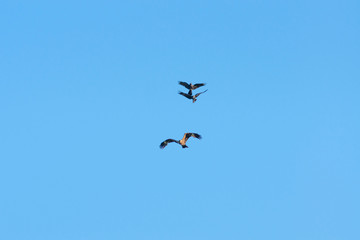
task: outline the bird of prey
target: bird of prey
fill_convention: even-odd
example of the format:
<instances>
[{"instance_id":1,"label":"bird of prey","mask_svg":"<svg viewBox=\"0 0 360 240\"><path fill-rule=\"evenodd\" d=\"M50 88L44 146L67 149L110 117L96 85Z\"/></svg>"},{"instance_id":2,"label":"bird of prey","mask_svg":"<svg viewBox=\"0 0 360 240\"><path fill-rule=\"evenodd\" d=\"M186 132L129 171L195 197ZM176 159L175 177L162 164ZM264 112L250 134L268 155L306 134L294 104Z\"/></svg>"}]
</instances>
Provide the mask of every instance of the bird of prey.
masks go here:
<instances>
[{"instance_id":1,"label":"bird of prey","mask_svg":"<svg viewBox=\"0 0 360 240\"><path fill-rule=\"evenodd\" d=\"M192 99L194 104L197 100L197 97L201 94L206 92L207 90L204 91L199 93L198 93L195 95L188 94L181 92L179 92L179 94L189 99Z\"/></svg>"},{"instance_id":2,"label":"bird of prey","mask_svg":"<svg viewBox=\"0 0 360 240\"><path fill-rule=\"evenodd\" d=\"M188 146L186 144L187 140L191 137L194 137L198 139L201 139L201 136L199 134L195 133L185 133L182 139L180 140L168 139L164 141L160 144L160 148L162 149L166 147L168 143L175 142L181 145L183 149L184 148L188 148Z\"/></svg>"},{"instance_id":3,"label":"bird of prey","mask_svg":"<svg viewBox=\"0 0 360 240\"><path fill-rule=\"evenodd\" d=\"M188 94L191 95L192 95L192 90L194 90L200 87L205 85L205 83L198 83L193 85L192 83L188 84L189 83L179 81L179 84L183 86L188 89L189 89L189 90Z\"/></svg>"}]
</instances>

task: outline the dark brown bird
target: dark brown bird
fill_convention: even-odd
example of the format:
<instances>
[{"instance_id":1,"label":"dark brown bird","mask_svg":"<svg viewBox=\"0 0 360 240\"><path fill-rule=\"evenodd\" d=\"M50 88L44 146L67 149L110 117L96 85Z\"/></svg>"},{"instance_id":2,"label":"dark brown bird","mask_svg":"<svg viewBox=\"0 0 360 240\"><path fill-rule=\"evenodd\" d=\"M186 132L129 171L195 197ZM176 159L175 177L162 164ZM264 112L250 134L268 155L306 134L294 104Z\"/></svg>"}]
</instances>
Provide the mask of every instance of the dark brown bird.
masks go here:
<instances>
[{"instance_id":1,"label":"dark brown bird","mask_svg":"<svg viewBox=\"0 0 360 240\"><path fill-rule=\"evenodd\" d=\"M164 141L160 144L160 148L162 149L166 147L168 143L175 142L181 145L183 149L184 148L188 148L188 146L186 144L187 140L191 137L194 137L198 139L201 139L201 136L199 134L195 133L185 133L182 139L180 140L168 139Z\"/></svg>"},{"instance_id":2,"label":"dark brown bird","mask_svg":"<svg viewBox=\"0 0 360 240\"><path fill-rule=\"evenodd\" d=\"M200 87L205 85L205 83L198 83L193 85L192 83L188 84L189 83L179 81L179 84L187 88L188 90L189 88L189 90L188 94L191 95L192 95L192 90L194 90Z\"/></svg>"},{"instance_id":3,"label":"dark brown bird","mask_svg":"<svg viewBox=\"0 0 360 240\"><path fill-rule=\"evenodd\" d=\"M198 93L195 95L188 94L181 92L179 92L179 94L189 99L192 99L194 104L197 100L197 97L201 94L206 92L207 90L204 91L199 93Z\"/></svg>"}]
</instances>

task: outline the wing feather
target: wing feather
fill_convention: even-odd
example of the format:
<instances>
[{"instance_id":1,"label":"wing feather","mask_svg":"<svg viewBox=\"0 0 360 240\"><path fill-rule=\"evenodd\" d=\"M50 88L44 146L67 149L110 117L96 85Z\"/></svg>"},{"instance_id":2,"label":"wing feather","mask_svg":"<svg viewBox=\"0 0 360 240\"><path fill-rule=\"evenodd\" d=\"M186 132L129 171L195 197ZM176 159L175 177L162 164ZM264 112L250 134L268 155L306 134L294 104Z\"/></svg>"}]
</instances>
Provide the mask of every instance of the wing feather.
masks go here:
<instances>
[{"instance_id":1,"label":"wing feather","mask_svg":"<svg viewBox=\"0 0 360 240\"><path fill-rule=\"evenodd\" d=\"M176 140L172 139L168 139L164 141L160 144L160 148L162 149L166 147L168 143L174 142L178 142Z\"/></svg>"},{"instance_id":2,"label":"wing feather","mask_svg":"<svg viewBox=\"0 0 360 240\"><path fill-rule=\"evenodd\" d=\"M204 91L196 94L195 97L195 98L199 96L200 94L205 93L208 89Z\"/></svg>"},{"instance_id":3,"label":"wing feather","mask_svg":"<svg viewBox=\"0 0 360 240\"><path fill-rule=\"evenodd\" d=\"M202 138L201 135L200 135L196 133L185 133L183 138L185 142L191 137L196 137L194 138L201 139Z\"/></svg>"},{"instance_id":4,"label":"wing feather","mask_svg":"<svg viewBox=\"0 0 360 240\"><path fill-rule=\"evenodd\" d=\"M190 85L188 83L179 81L179 84L187 88L187 89L191 89Z\"/></svg>"},{"instance_id":5,"label":"wing feather","mask_svg":"<svg viewBox=\"0 0 360 240\"><path fill-rule=\"evenodd\" d=\"M204 83L198 83L193 85L193 91L195 89L203 86L207 84Z\"/></svg>"},{"instance_id":6,"label":"wing feather","mask_svg":"<svg viewBox=\"0 0 360 240\"><path fill-rule=\"evenodd\" d=\"M192 96L188 94L181 92L179 92L179 94L189 99L192 99Z\"/></svg>"}]
</instances>

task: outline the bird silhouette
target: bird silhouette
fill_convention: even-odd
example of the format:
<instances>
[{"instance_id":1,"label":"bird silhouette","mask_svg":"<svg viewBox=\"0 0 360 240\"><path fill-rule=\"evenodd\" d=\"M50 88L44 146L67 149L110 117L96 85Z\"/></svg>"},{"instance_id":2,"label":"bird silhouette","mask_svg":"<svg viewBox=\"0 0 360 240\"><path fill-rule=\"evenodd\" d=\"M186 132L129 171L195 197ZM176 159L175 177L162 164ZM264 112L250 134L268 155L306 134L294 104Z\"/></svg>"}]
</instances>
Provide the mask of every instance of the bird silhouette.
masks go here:
<instances>
[{"instance_id":1,"label":"bird silhouette","mask_svg":"<svg viewBox=\"0 0 360 240\"><path fill-rule=\"evenodd\" d=\"M192 95L192 90L194 90L200 87L205 85L205 83L198 83L193 85L192 83L188 84L189 83L179 81L179 84L183 86L188 89L189 89L189 90L188 94L191 95Z\"/></svg>"},{"instance_id":2,"label":"bird silhouette","mask_svg":"<svg viewBox=\"0 0 360 240\"><path fill-rule=\"evenodd\" d=\"M184 148L188 148L188 146L186 144L187 140L191 137L194 137L198 139L201 139L201 136L199 134L195 133L185 133L182 139L180 140L168 139L164 141L160 144L160 148L162 149L166 147L168 143L175 142L181 145L183 149Z\"/></svg>"},{"instance_id":3,"label":"bird silhouette","mask_svg":"<svg viewBox=\"0 0 360 240\"><path fill-rule=\"evenodd\" d=\"M197 97L203 93L204 93L208 90L205 90L205 91L198 93L195 95L183 93L184 92L179 91L179 94L189 99L192 99L194 104L197 100Z\"/></svg>"}]
</instances>

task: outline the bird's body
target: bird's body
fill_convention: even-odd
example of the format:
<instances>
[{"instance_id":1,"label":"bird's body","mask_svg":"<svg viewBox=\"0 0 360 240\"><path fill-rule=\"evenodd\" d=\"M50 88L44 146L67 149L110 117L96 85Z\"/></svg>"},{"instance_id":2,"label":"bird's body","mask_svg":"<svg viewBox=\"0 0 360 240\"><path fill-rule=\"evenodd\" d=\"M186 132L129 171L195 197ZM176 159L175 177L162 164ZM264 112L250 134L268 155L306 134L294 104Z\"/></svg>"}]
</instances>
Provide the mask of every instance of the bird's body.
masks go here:
<instances>
[{"instance_id":1,"label":"bird's body","mask_svg":"<svg viewBox=\"0 0 360 240\"><path fill-rule=\"evenodd\" d=\"M201 94L206 92L207 90L204 91L199 93L198 93L194 95L188 93L188 94L181 92L179 92L179 94L187 98L192 100L194 104L197 100L197 97ZM189 93L191 91L190 89Z\"/></svg>"},{"instance_id":2,"label":"bird's body","mask_svg":"<svg viewBox=\"0 0 360 240\"><path fill-rule=\"evenodd\" d=\"M183 149L184 148L188 148L188 146L186 144L187 140L191 137L194 137L198 139L201 139L201 136L199 134L195 133L185 133L182 139L180 140L168 139L164 141L160 144L160 148L162 149L166 147L168 143L175 142L181 145Z\"/></svg>"}]
</instances>

